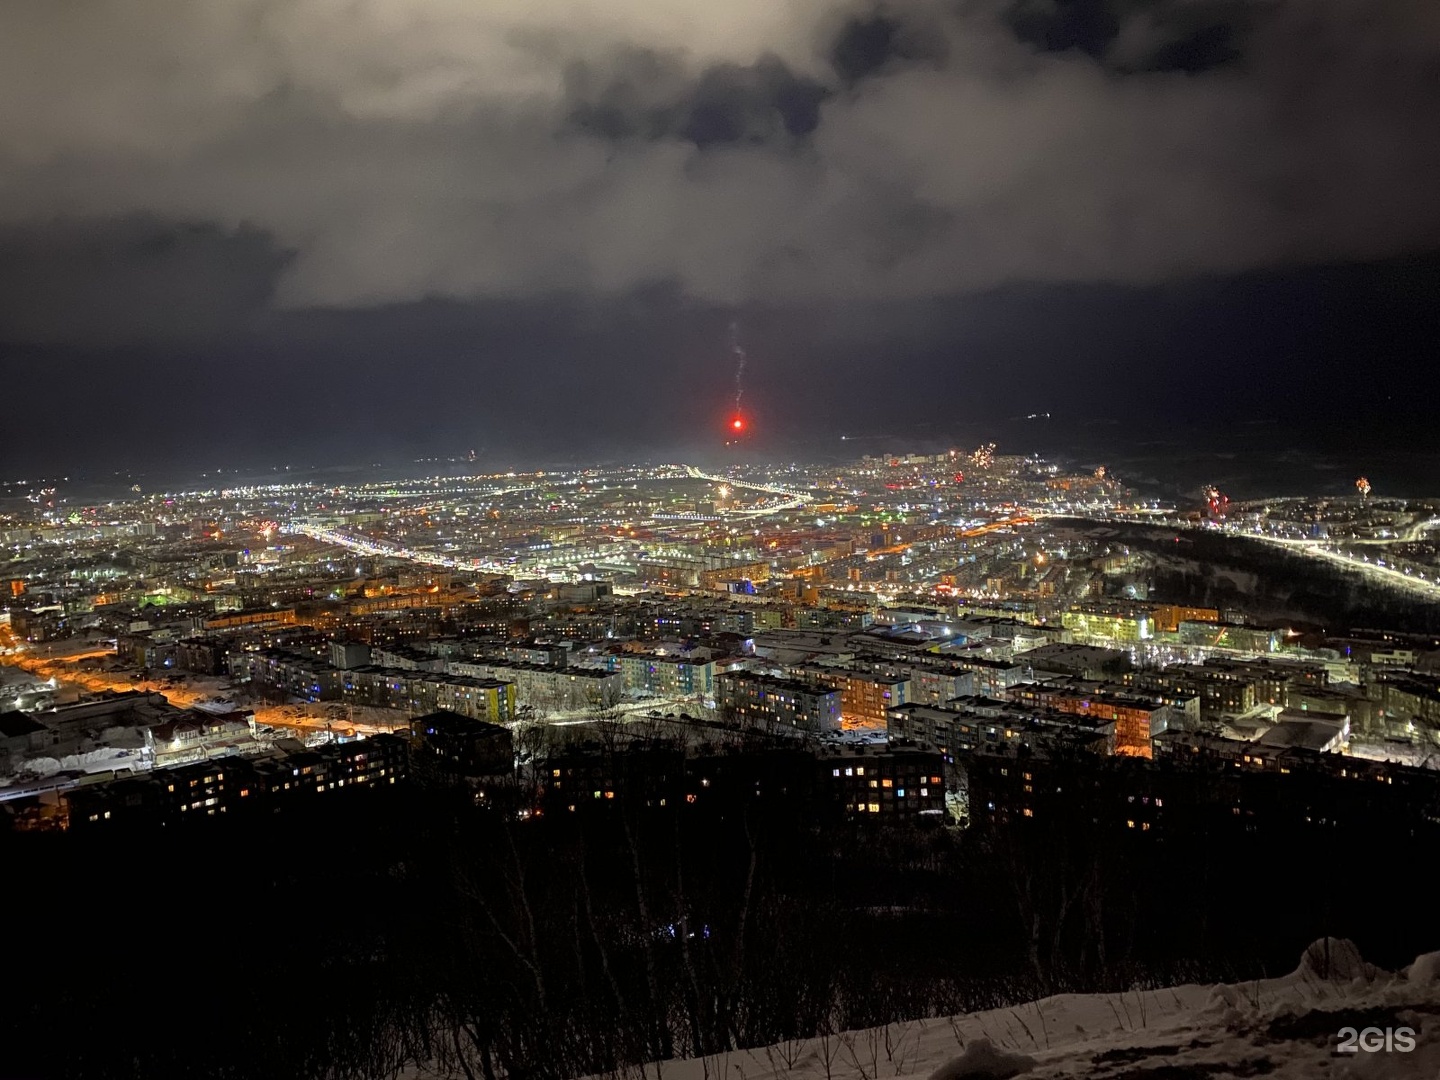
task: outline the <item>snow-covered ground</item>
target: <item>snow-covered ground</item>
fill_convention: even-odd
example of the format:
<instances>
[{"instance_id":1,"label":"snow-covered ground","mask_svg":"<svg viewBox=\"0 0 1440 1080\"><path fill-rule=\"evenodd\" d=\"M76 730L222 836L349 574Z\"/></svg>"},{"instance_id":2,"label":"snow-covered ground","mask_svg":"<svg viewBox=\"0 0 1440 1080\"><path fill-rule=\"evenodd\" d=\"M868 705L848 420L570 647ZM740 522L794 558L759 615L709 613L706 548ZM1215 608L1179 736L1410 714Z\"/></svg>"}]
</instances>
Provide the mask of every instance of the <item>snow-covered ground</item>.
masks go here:
<instances>
[{"instance_id":1,"label":"snow-covered ground","mask_svg":"<svg viewBox=\"0 0 1440 1080\"><path fill-rule=\"evenodd\" d=\"M648 1066L643 1072L654 1080L885 1080L897 1076L934 1080L1053 1080L1067 1076L1106 1080L1219 1080L1258 1077L1291 1080L1332 1077L1359 1080L1440 1080L1440 952L1425 954L1401 972L1383 972L1365 963L1349 941L1312 944L1293 973L1280 978L1230 985L1192 985L1125 993L1056 996L1010 1008L908 1023L751 1050ZM1343 1039L1355 1052L1339 1051Z\"/></svg>"}]
</instances>

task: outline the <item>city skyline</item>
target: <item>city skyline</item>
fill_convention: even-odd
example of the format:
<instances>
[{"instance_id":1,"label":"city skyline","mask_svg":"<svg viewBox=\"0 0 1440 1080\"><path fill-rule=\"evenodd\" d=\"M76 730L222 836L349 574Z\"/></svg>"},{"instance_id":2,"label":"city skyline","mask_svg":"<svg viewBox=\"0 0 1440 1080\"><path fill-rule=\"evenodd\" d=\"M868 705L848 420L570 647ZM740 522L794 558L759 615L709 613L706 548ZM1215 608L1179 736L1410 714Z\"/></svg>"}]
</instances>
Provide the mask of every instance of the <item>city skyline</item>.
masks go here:
<instances>
[{"instance_id":1,"label":"city skyline","mask_svg":"<svg viewBox=\"0 0 1440 1080\"><path fill-rule=\"evenodd\" d=\"M6 0L0 27L0 868L11 902L0 1019L0 1080L1214 1080L1440 1076L1440 943L1430 909L1440 817L1440 0Z\"/></svg>"},{"instance_id":2,"label":"city skyline","mask_svg":"<svg viewBox=\"0 0 1440 1080\"><path fill-rule=\"evenodd\" d=\"M94 935L62 929L27 935L19 948L33 1011L5 1016L27 1074L92 1077L96 1061L124 1076L333 1075L337 1058L356 1076L479 1076L486 1056L554 1080L602 1073L606 1063L756 1054L779 1062L839 1029L845 1046L930 1016L985 1029L947 987L1041 1015L1059 983L1077 993L1176 981L1170 965L1263 972L1303 950L1317 973L1359 950L1393 967L1433 943L1425 921L1387 919L1398 896L1419 898L1440 809L1440 499L1401 499L1361 474L1340 494L1248 498L1210 482L1197 496L1166 501L1135 490L1120 470L1071 466L986 444L809 463L651 464L490 473L463 454L448 475L273 476L89 497L75 484L37 485L0 503L0 856L17 881L83 900L118 926L169 924L182 900L304 929L218 979L209 1016L152 1033L149 1003L115 994L116 978L173 970L190 946L133 950L123 968L85 965ZM1102 1012L1071 1040L1031 1043L1036 1056L1077 1061L1110 1045L1139 1061L1135 1026ZM300 1030L251 1009L292 978L306 985ZM76 1037L71 1002L106 999L107 1038ZM1352 846L1383 854L1368 874L1336 876L1325 856ZM852 1011L841 980L907 988ZM1248 904L1283 908L1282 924L1228 916L1211 932L1204 919ZM486 1020L469 1043L451 1039L456 1013ZM775 1080L821 1080L798 1065L774 1066ZM123 877L129 888L97 892L81 883ZM1424 1002L1423 977L1393 981ZM1037 924L1052 944L1028 951Z\"/></svg>"}]
</instances>

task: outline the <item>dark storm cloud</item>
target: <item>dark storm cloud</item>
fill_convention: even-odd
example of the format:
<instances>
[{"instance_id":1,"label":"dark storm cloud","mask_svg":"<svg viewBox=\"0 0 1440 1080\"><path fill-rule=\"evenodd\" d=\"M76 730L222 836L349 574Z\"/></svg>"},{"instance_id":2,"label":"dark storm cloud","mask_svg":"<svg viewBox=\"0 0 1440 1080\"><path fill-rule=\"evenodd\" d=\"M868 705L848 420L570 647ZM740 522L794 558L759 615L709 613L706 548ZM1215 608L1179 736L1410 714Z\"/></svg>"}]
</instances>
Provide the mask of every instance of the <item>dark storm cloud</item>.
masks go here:
<instances>
[{"instance_id":1,"label":"dark storm cloud","mask_svg":"<svg viewBox=\"0 0 1440 1080\"><path fill-rule=\"evenodd\" d=\"M1108 0L1017 0L1006 13L1006 19L1011 28L1021 39L1051 51L1059 51L1074 48L1101 59L1119 32L1121 20L1120 6Z\"/></svg>"},{"instance_id":2,"label":"dark storm cloud","mask_svg":"<svg viewBox=\"0 0 1440 1080\"><path fill-rule=\"evenodd\" d=\"M103 221L65 220L0 229L0 341L47 345L62 343L104 346L117 342L148 343L164 346L207 343L225 335L242 332L266 306L287 258L259 231L243 228L227 232L209 224L176 224L143 217Z\"/></svg>"},{"instance_id":3,"label":"dark storm cloud","mask_svg":"<svg viewBox=\"0 0 1440 1080\"><path fill-rule=\"evenodd\" d=\"M1240 59L1246 34L1266 17L1279 11L1272 4L1247 0L1189 0L1183 4L1161 0L1015 0L1006 13L1007 23L1021 40L1048 51L1080 50L1114 71L1124 73L1179 71L1195 74Z\"/></svg>"},{"instance_id":4,"label":"dark storm cloud","mask_svg":"<svg viewBox=\"0 0 1440 1080\"><path fill-rule=\"evenodd\" d=\"M789 143L812 132L818 124L820 103L827 90L814 80L795 74L780 58L766 54L750 65L724 64L712 66L692 79L681 57L642 50L625 50L603 65L577 62L566 72L566 94L574 103L569 118L577 130L608 139L680 139L700 148L729 144Z\"/></svg>"},{"instance_id":5,"label":"dark storm cloud","mask_svg":"<svg viewBox=\"0 0 1440 1080\"><path fill-rule=\"evenodd\" d=\"M746 406L753 420L753 452L773 460L853 457L865 451L998 442L1014 452L1072 451L1092 439L1097 463L1142 441L1222 443L1243 425L1276 448L1319 442L1377 480L1373 456L1384 449L1434 453L1436 444L1431 404L1440 387L1432 351L1440 333L1440 257L1138 287L1103 285L1014 285L959 298L716 309L659 287L621 299L428 301L375 309L282 311L253 334L216 344L197 362L193 350L111 350L99 357L55 348L38 363L8 367L5 390L29 407L9 410L0 451L0 479L77 462L89 469L184 464L197 484L199 471L221 467L383 462L408 466L416 457L477 454L487 466L510 467L641 459L703 462L719 453L734 391L729 324L739 318L748 355ZM1009 422L1039 410L1053 413L1053 426ZM1434 494L1434 471L1416 478L1416 493ZM840 441L841 433L886 436L884 443Z\"/></svg>"},{"instance_id":6,"label":"dark storm cloud","mask_svg":"<svg viewBox=\"0 0 1440 1080\"><path fill-rule=\"evenodd\" d=\"M896 69L904 64L921 63L942 66L949 52L942 25L934 12L917 7L906 10L904 18L885 9L865 12L849 19L834 36L829 53L829 61L838 77L847 85L852 86L864 78Z\"/></svg>"},{"instance_id":7,"label":"dark storm cloud","mask_svg":"<svg viewBox=\"0 0 1440 1080\"><path fill-rule=\"evenodd\" d=\"M662 282L710 304L807 303L823 296L893 300L971 292L1014 281L1151 283L1206 273L1395 255L1440 244L1440 139L1440 5L1426 0L930 0L878 6L846 0L739 0L719 6L684 0L424 0L237 0L214 6L174 0L11 0L0 45L0 224L14 229L57 218L211 222L222 236L251 228L271 251L293 251L278 283L280 304L359 307L419 300L621 295ZM186 278L184 252L158 277Z\"/></svg>"}]
</instances>

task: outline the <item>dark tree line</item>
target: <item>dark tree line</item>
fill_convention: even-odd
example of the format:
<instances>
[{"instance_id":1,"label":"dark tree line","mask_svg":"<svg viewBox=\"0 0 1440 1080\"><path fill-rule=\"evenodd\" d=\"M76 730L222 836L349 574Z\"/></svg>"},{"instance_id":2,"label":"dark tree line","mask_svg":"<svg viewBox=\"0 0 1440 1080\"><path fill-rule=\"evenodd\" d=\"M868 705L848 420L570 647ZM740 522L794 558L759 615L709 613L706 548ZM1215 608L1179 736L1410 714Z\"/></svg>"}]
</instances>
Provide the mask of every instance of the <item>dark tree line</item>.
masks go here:
<instances>
[{"instance_id":1,"label":"dark tree line","mask_svg":"<svg viewBox=\"0 0 1440 1080\"><path fill-rule=\"evenodd\" d=\"M535 1080L628 1073L638 1062L789 1042L822 1033L999 1005L1062 990L1111 989L1191 978L1247 977L1290 968L1303 945L1327 931L1354 938L1381 963L1435 947L1415 920L1386 918L1397 897L1420 897L1425 865L1402 836L1258 835L1197 823L1193 834L1141 839L1101 825L1078 786L1072 813L1033 820L976 824L971 830L847 821L812 805L755 799L658 806L625 797L526 820L475 805L468 788L434 777L382 793L358 792L296 814L113 837L17 834L0 838L7 883L3 1074L39 1077L383 1077L418 1059L470 1079Z\"/></svg>"}]
</instances>

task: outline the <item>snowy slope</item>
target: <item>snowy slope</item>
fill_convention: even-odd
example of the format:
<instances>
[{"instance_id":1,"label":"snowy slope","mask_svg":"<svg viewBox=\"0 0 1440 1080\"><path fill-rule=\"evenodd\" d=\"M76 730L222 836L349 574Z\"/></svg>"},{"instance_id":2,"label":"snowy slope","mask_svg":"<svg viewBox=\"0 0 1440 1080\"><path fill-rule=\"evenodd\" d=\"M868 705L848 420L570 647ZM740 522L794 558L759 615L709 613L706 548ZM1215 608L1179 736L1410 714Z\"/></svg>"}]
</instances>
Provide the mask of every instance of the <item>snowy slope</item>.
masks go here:
<instances>
[{"instance_id":1,"label":"snowy slope","mask_svg":"<svg viewBox=\"0 0 1440 1080\"><path fill-rule=\"evenodd\" d=\"M1426 954L1399 974L1380 971L1366 964L1348 941L1312 944L1296 971L1285 977L1233 985L1194 985L1110 995L1059 995L1012 1008L909 1023L698 1059L651 1064L643 1071L656 1080L887 1080L893 1076L935 1080L1084 1077L1099 1080L1218 1080L1230 1077L1299 1080L1315 1077L1440 1080L1440 953ZM1385 1028L1391 1030L1391 1050L1336 1053L1342 1028L1368 1029L1380 1029L1364 1043L1383 1045ZM1402 1053L1399 1029L1413 1029L1414 1049Z\"/></svg>"}]
</instances>

